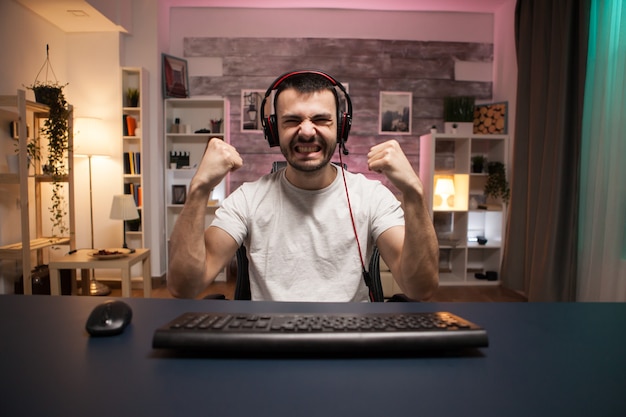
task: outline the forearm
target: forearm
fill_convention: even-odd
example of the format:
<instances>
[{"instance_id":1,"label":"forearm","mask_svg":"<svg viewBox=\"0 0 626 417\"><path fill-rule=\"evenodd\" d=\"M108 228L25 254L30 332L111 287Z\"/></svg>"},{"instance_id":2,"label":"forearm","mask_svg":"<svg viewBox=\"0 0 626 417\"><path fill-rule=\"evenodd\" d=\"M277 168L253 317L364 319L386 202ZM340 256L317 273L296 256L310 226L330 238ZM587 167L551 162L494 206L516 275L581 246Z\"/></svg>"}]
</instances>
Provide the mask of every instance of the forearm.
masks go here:
<instances>
[{"instance_id":1,"label":"forearm","mask_svg":"<svg viewBox=\"0 0 626 417\"><path fill-rule=\"evenodd\" d=\"M432 221L428 211L420 188L403 194L403 206L405 217L405 229L404 240L399 265L399 283L406 295L413 299L424 300L432 296L438 285L438 265L439 261L438 244Z\"/></svg>"},{"instance_id":2,"label":"forearm","mask_svg":"<svg viewBox=\"0 0 626 417\"><path fill-rule=\"evenodd\" d=\"M210 186L200 187L192 181L185 204L175 224L170 237L169 248L169 261L167 279L168 288L175 297L193 298L207 286L205 278L205 262L206 254L204 241L205 219L206 208L210 193Z\"/></svg>"},{"instance_id":3,"label":"forearm","mask_svg":"<svg viewBox=\"0 0 626 417\"><path fill-rule=\"evenodd\" d=\"M222 181L229 171L235 170L242 166L242 160L235 148L218 138L211 138L198 168L191 181L186 201L174 227L170 239L169 265L167 281L169 290L175 297L195 297L214 279L229 253L218 245L210 250L205 243L205 217L207 204L211 191ZM219 256L209 258L209 252L217 252Z\"/></svg>"}]
</instances>

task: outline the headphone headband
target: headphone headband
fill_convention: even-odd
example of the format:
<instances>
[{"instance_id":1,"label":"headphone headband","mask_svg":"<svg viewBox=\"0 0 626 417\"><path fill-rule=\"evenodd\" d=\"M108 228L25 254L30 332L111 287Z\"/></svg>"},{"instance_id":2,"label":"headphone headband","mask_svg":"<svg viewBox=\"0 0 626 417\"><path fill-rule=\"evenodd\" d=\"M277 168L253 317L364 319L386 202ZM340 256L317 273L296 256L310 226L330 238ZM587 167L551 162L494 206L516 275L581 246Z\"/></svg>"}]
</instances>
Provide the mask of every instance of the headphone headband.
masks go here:
<instances>
[{"instance_id":1,"label":"headphone headband","mask_svg":"<svg viewBox=\"0 0 626 417\"><path fill-rule=\"evenodd\" d=\"M268 99L271 95L273 91L277 90L281 84L291 77L304 74L320 75L330 82L333 87L337 87L342 93L345 99L347 109L339 115L340 107L339 96L335 93L337 112L338 115L337 120L338 125L337 138L337 142L343 147L348 138L349 133L352 121L352 105L351 100L345 88L341 83L325 72L317 70L296 70L284 74L278 77L270 86L266 92L260 107L260 113L262 125L265 137L271 147L279 146L278 128L276 115L272 114L266 117L265 114L265 107Z\"/></svg>"}]
</instances>

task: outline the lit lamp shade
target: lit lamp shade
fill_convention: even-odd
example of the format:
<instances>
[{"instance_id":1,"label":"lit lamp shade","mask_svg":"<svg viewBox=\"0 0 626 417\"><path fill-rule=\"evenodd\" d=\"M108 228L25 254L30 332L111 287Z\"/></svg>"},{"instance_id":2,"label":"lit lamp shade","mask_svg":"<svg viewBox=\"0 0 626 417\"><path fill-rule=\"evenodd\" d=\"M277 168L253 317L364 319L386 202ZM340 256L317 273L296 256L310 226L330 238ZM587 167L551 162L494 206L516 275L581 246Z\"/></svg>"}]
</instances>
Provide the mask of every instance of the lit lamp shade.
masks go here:
<instances>
[{"instance_id":1,"label":"lit lamp shade","mask_svg":"<svg viewBox=\"0 0 626 417\"><path fill-rule=\"evenodd\" d=\"M441 197L442 201L440 207L444 209L451 209L448 203L448 198L455 195L455 186L453 178L449 177L439 177L436 181L434 194Z\"/></svg>"},{"instance_id":2,"label":"lit lamp shade","mask_svg":"<svg viewBox=\"0 0 626 417\"><path fill-rule=\"evenodd\" d=\"M102 120L94 117L76 117L74 120L74 156L104 156L108 157L112 155L111 147L109 141L104 136L104 129Z\"/></svg>"},{"instance_id":3,"label":"lit lamp shade","mask_svg":"<svg viewBox=\"0 0 626 417\"><path fill-rule=\"evenodd\" d=\"M133 196L129 194L125 194L123 195L115 195L113 198L113 202L111 207L110 218L116 220L124 220L124 221L137 219L140 217Z\"/></svg>"}]
</instances>

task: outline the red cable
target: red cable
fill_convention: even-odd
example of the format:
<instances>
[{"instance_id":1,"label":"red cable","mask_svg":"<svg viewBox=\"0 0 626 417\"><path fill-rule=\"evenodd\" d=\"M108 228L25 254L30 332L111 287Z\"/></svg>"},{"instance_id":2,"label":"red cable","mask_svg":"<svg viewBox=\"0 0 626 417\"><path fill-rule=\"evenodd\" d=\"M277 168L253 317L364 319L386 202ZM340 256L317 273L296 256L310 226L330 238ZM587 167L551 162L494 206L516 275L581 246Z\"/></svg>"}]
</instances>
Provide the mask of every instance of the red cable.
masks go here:
<instances>
[{"instance_id":1,"label":"red cable","mask_svg":"<svg viewBox=\"0 0 626 417\"><path fill-rule=\"evenodd\" d=\"M339 155L342 175L347 199L348 207L353 229L354 234L357 245L364 278L364 280L368 273L365 268L365 265L359 238L357 233L356 224L354 218L348 189L342 155L341 146L339 150ZM374 300L372 289L370 287L370 283L366 281L366 285L368 288L369 292L370 302Z\"/></svg>"}]
</instances>

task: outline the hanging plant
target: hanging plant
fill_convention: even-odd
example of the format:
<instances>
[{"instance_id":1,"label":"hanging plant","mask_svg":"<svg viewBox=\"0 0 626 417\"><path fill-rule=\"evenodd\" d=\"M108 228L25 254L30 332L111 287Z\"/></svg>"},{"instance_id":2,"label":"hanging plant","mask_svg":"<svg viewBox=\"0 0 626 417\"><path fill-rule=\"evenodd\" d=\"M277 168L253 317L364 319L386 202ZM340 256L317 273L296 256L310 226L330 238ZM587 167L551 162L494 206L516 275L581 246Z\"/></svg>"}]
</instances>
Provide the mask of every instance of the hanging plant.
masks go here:
<instances>
[{"instance_id":1,"label":"hanging plant","mask_svg":"<svg viewBox=\"0 0 626 417\"><path fill-rule=\"evenodd\" d=\"M510 195L510 188L506 176L505 165L501 162L489 162L487 165L487 172L488 174L484 189L484 194L486 197L501 198L504 203L508 203Z\"/></svg>"},{"instance_id":2,"label":"hanging plant","mask_svg":"<svg viewBox=\"0 0 626 417\"><path fill-rule=\"evenodd\" d=\"M37 102L47 105L49 109L48 116L45 120L40 132L47 140L47 160L43 167L43 172L51 177L52 191L52 198L49 210L51 214L52 228L52 233L56 236L55 230L61 235L67 234L68 229L65 223L67 210L63 192L64 177L68 174L66 164L69 147L69 111L68 104L64 96L63 89L67 84L59 84L57 80L49 60L49 49L46 45L46 59L33 84L27 88L33 90ZM45 82L38 81L39 76L45 67ZM50 70L55 79L52 81L48 81L48 70Z\"/></svg>"}]
</instances>

